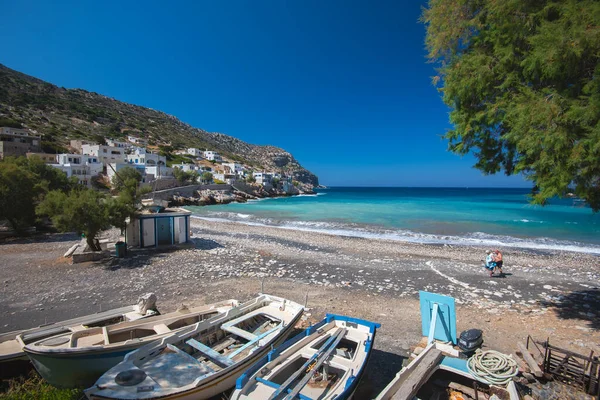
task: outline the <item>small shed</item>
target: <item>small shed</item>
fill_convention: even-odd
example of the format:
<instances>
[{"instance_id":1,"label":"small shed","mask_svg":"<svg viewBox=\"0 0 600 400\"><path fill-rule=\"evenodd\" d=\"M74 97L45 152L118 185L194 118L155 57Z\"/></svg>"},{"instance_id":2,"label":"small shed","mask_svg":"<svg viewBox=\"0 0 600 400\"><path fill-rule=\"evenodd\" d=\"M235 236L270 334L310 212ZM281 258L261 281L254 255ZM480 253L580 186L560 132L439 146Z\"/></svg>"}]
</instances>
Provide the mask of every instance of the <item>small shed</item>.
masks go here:
<instances>
[{"instance_id":1,"label":"small shed","mask_svg":"<svg viewBox=\"0 0 600 400\"><path fill-rule=\"evenodd\" d=\"M191 212L180 208L168 208L156 213L138 213L135 218L127 225L126 238L128 246L144 248L187 243L190 237L190 220Z\"/></svg>"}]
</instances>

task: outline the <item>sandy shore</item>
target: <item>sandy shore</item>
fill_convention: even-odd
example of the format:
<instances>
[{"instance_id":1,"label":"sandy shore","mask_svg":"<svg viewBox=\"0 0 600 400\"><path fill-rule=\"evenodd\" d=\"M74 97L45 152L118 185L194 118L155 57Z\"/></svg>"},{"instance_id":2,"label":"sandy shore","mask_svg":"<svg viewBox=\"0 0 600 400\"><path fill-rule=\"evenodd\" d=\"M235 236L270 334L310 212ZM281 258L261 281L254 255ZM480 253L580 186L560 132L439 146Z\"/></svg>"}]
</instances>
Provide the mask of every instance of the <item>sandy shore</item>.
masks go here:
<instances>
[{"instance_id":1,"label":"sandy shore","mask_svg":"<svg viewBox=\"0 0 600 400\"><path fill-rule=\"evenodd\" d=\"M529 333L538 340L549 338L553 344L586 354L600 349L600 257L590 255L564 252L536 252L504 249L506 277L490 279L481 266L485 248L436 246L344 237L307 232L194 219L192 225L194 245L186 249L164 253L149 251L138 252L127 258L95 263L73 265L61 256L78 239L72 235L49 235L23 240L8 241L0 245L0 331L10 331L133 303L139 294L152 291L157 294L161 311L172 311L181 303L193 305L229 298L247 299L261 291L284 296L303 303L308 293L309 319L316 321L327 312L345 314L379 322L383 325L377 335L374 355L368 370L375 372L360 385L361 398L368 398L381 390L400 368L410 349L421 338L417 291L426 290L456 297L458 308L458 331L473 327L483 329L486 345L508 353L514 352L516 340L524 340Z\"/></svg>"}]
</instances>

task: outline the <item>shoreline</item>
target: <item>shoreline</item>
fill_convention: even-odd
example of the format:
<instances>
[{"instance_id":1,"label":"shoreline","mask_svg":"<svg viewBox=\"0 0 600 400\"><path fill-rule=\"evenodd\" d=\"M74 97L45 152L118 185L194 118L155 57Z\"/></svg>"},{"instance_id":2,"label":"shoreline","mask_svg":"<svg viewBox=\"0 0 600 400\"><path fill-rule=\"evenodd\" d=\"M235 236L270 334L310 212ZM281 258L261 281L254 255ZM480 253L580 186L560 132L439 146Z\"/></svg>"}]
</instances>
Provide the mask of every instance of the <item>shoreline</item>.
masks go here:
<instances>
[{"instance_id":1,"label":"shoreline","mask_svg":"<svg viewBox=\"0 0 600 400\"><path fill-rule=\"evenodd\" d=\"M236 220L223 217L217 217L195 214L193 209L188 211L192 211L192 219L221 223L231 223L284 230L307 232L326 235L371 240L381 240L406 244L417 244L446 247L475 247L488 250L492 248L501 248L545 254L553 254L565 252L590 255L600 257L600 246L590 243L554 239L556 244L544 244L547 238L539 237L528 237L498 236L498 238L505 238L514 242L502 243L492 235L487 239L476 239L465 236L434 234L397 230L399 231L388 230L378 233L373 231L333 227L329 229L308 226L312 223L315 226L329 223L325 221L290 221L288 225L276 225L253 221ZM298 222L305 225L290 225ZM522 240L522 243L515 243L514 240ZM308 194L296 196L317 196ZM239 211L230 213L240 215ZM255 201L260 201L270 199L266 198Z\"/></svg>"},{"instance_id":2,"label":"shoreline","mask_svg":"<svg viewBox=\"0 0 600 400\"><path fill-rule=\"evenodd\" d=\"M382 246L392 246L398 254L429 258L435 258L447 256L453 260L460 260L480 263L485 256L485 251L489 249L490 245L449 245L441 243L425 243L377 238L348 236L331 233L277 226L273 226L220 219L214 219L193 215L190 224L192 228L201 229L209 226L212 230L224 224L239 234L243 232L258 232L272 236L295 238L300 237L316 244L334 240L335 245L347 249L356 248L361 249L370 243ZM528 264L528 257L546 260L546 266L551 266L560 262L562 266L570 266L579 267L582 260L590 267L597 265L599 255L565 250L548 250L520 248L505 246L496 246L501 249L510 249L506 252L513 257L513 262L519 264Z\"/></svg>"}]
</instances>

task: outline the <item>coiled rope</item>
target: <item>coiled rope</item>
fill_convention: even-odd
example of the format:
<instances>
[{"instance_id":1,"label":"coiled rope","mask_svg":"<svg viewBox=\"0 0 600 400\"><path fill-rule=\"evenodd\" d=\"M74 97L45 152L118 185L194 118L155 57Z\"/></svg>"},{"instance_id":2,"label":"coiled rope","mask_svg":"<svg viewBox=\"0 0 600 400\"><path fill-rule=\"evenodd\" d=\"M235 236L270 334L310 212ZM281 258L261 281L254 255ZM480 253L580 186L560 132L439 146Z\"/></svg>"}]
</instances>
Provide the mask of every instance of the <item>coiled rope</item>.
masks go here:
<instances>
[{"instance_id":1,"label":"coiled rope","mask_svg":"<svg viewBox=\"0 0 600 400\"><path fill-rule=\"evenodd\" d=\"M510 355L506 355L497 351L491 350L482 351L478 350L467 362L467 368L471 374L479 380L487 384L506 385L518 374L518 368L516 362Z\"/></svg>"}]
</instances>

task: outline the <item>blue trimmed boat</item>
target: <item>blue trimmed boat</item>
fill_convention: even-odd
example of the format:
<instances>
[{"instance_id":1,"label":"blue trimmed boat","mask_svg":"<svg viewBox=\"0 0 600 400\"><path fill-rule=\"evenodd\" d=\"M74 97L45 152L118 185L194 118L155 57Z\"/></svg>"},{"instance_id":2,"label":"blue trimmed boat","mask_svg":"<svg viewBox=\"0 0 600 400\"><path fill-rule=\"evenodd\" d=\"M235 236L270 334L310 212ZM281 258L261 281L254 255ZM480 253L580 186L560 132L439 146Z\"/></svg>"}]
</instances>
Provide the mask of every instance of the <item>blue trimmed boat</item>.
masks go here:
<instances>
[{"instance_id":1,"label":"blue trimmed boat","mask_svg":"<svg viewBox=\"0 0 600 400\"><path fill-rule=\"evenodd\" d=\"M89 327L78 329L39 340L25 345L23 349L40 375L53 386L66 388L90 386L105 372L122 361L126 354L154 341L159 340L174 333L191 329L199 323L222 314L238 305L238 300L228 300L212 304L191 308L184 308L171 313L107 326Z\"/></svg>"},{"instance_id":2,"label":"blue trimmed boat","mask_svg":"<svg viewBox=\"0 0 600 400\"><path fill-rule=\"evenodd\" d=\"M108 371L96 381L95 385L84 392L89 399L159 399L198 400L210 398L234 387L236 381L248 368L267 354L271 348L281 345L293 331L305 308L295 302L275 296L263 294L258 297L229 310L223 314L197 324L193 329L180 332L154 342L126 355L123 361Z\"/></svg>"},{"instance_id":3,"label":"blue trimmed boat","mask_svg":"<svg viewBox=\"0 0 600 400\"><path fill-rule=\"evenodd\" d=\"M245 372L236 382L236 389L230 400L290 400L298 398L302 400L342 400L351 398L362 376L371 353L376 331L380 324L350 317L328 314L324 320L276 348Z\"/></svg>"}]
</instances>

